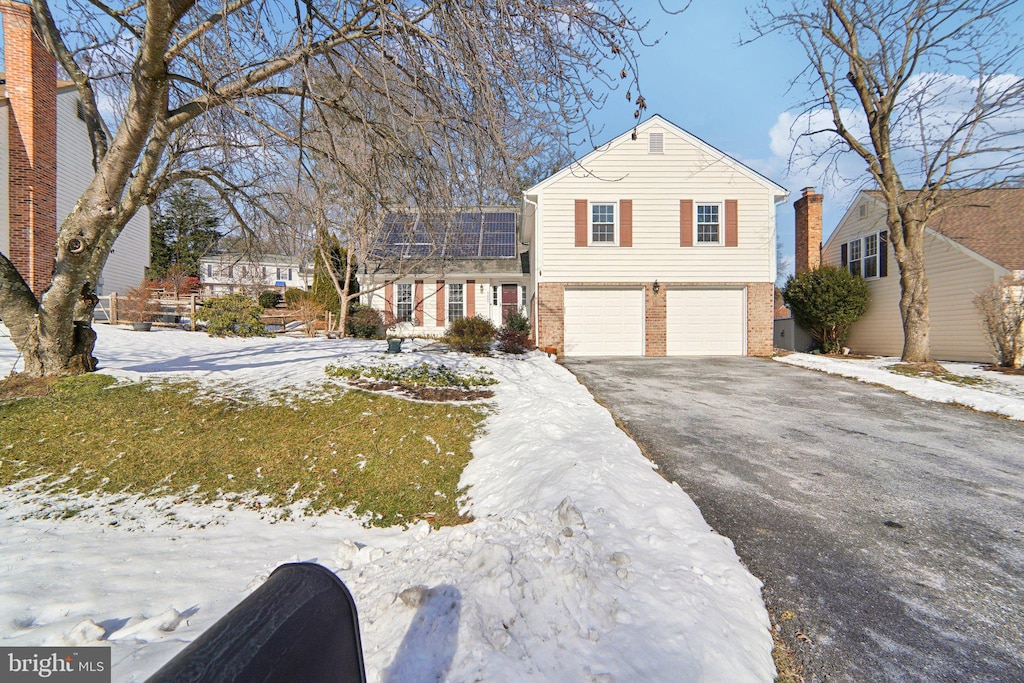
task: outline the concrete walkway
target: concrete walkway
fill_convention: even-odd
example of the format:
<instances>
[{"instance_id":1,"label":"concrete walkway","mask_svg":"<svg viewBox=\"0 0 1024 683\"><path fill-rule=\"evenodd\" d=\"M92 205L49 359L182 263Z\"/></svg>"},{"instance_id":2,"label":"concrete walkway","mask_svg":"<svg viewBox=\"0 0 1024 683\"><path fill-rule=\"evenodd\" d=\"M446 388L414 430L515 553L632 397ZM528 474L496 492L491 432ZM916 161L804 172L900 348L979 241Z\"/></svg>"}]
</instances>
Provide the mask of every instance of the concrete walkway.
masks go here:
<instances>
[{"instance_id":1,"label":"concrete walkway","mask_svg":"<svg viewBox=\"0 0 1024 683\"><path fill-rule=\"evenodd\" d=\"M806 681L1024 681L1024 425L964 409L922 401L885 389L757 358L697 359L575 359L564 362L625 425L666 476L679 483L698 504L710 525L733 540L743 562L764 581L767 606L805 670Z\"/></svg>"}]
</instances>

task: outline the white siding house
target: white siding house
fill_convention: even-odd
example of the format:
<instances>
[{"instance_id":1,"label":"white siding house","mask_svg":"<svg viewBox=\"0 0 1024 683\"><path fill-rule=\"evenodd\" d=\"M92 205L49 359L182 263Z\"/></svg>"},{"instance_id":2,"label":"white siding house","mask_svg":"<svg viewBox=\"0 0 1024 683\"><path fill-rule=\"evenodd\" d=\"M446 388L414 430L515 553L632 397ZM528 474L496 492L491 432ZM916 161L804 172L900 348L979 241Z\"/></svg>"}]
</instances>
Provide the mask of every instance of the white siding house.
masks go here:
<instances>
[{"instance_id":1,"label":"white siding house","mask_svg":"<svg viewBox=\"0 0 1024 683\"><path fill-rule=\"evenodd\" d=\"M57 133L56 206L58 227L71 211L93 176L91 147L85 123L78 115L78 96L74 86L63 84L57 90L56 124ZM148 207L144 207L130 220L116 240L96 286L97 294L105 295L115 291L123 292L142 283L150 257L150 217ZM8 168L8 101L0 99L0 253L9 254L10 245Z\"/></svg>"},{"instance_id":2,"label":"white siding house","mask_svg":"<svg viewBox=\"0 0 1024 683\"><path fill-rule=\"evenodd\" d=\"M312 269L303 266L301 260L290 256L276 255L266 255L257 259L238 254L225 253L207 256L200 259L200 281L203 294L207 296L219 296L232 293L257 293L264 290L275 289L282 291L293 288L309 291L312 284Z\"/></svg>"},{"instance_id":3,"label":"white siding house","mask_svg":"<svg viewBox=\"0 0 1024 683\"><path fill-rule=\"evenodd\" d=\"M929 286L932 354L937 360L991 362L994 358L982 327L981 318L973 302L976 295L1013 271L1024 271L1024 189L1005 189L946 196L951 205L925 226L924 263ZM822 248L822 263L849 268L864 276L868 285L870 300L867 312L851 329L846 345L854 352L898 357L903 351L903 331L899 305L900 295L899 270L887 238L885 205L875 191L863 191L855 199Z\"/></svg>"},{"instance_id":4,"label":"white siding house","mask_svg":"<svg viewBox=\"0 0 1024 683\"><path fill-rule=\"evenodd\" d=\"M526 311L530 284L528 261L522 252L517 212L506 207L485 208L464 209L425 219L417 213L391 213L386 219L380 247L358 277L363 291L361 302L380 311L393 334L408 336L442 336L454 319L481 316L499 328L510 311ZM433 223L433 230L424 226Z\"/></svg>"},{"instance_id":5,"label":"white siding house","mask_svg":"<svg viewBox=\"0 0 1024 683\"><path fill-rule=\"evenodd\" d=\"M538 345L566 355L769 355L772 351L772 329L775 270L775 209L789 194L783 188L656 114L651 118L526 191L523 210L524 236L529 240L536 297L532 304Z\"/></svg>"}]
</instances>

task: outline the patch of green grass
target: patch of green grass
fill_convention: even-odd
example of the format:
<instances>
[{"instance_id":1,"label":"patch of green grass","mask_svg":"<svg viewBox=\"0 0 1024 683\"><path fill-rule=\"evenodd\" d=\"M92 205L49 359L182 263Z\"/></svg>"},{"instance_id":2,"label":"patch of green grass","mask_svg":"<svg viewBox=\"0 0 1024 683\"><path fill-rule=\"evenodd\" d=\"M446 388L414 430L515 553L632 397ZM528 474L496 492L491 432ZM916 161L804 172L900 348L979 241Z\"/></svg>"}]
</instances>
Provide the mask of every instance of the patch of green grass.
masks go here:
<instances>
[{"instance_id":1,"label":"patch of green grass","mask_svg":"<svg viewBox=\"0 0 1024 683\"><path fill-rule=\"evenodd\" d=\"M926 367L913 364L900 363L885 367L889 371L903 376L929 378L948 383L964 386L981 386L987 383L985 379L980 377L961 375L949 372L937 364L930 364Z\"/></svg>"},{"instance_id":2,"label":"patch of green grass","mask_svg":"<svg viewBox=\"0 0 1024 683\"><path fill-rule=\"evenodd\" d=\"M43 395L0 402L0 486L45 474L55 493L67 491L171 495L198 501L237 495L238 504L279 507L305 499L309 513L353 507L356 513L371 515L373 525L386 526L426 518L437 526L463 523L457 508L459 478L470 457L470 443L484 416L476 407L413 402L370 392L331 390L330 400L295 400L286 405L247 404L213 397L188 383L116 385L108 376L90 375L49 382Z\"/></svg>"},{"instance_id":3,"label":"patch of green grass","mask_svg":"<svg viewBox=\"0 0 1024 683\"><path fill-rule=\"evenodd\" d=\"M359 365L355 366L343 366L329 365L324 369L328 376L354 379L361 378L390 382L416 387L456 388L467 389L494 385L498 383L485 369L473 374L462 373L443 365L431 365L424 362L420 365L405 367L390 363L370 366Z\"/></svg>"}]
</instances>

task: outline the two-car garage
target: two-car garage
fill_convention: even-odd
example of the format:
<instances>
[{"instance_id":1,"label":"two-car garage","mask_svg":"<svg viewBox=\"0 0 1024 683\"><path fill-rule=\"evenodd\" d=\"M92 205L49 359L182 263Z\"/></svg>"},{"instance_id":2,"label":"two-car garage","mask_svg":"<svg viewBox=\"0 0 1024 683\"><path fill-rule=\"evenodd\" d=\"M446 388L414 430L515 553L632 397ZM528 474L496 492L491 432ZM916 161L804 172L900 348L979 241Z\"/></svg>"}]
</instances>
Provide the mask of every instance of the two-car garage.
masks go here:
<instances>
[{"instance_id":1,"label":"two-car garage","mask_svg":"<svg viewBox=\"0 0 1024 683\"><path fill-rule=\"evenodd\" d=\"M564 292L564 354L568 356L645 356L647 321L661 315L650 316L646 310L645 288L638 287L565 287ZM661 289L660 296L664 298L664 353L669 356L720 355L746 355L746 291L744 287L667 287ZM658 306L658 294L653 294L651 306ZM656 349L659 340L652 340ZM661 325L652 325L652 331Z\"/></svg>"}]
</instances>

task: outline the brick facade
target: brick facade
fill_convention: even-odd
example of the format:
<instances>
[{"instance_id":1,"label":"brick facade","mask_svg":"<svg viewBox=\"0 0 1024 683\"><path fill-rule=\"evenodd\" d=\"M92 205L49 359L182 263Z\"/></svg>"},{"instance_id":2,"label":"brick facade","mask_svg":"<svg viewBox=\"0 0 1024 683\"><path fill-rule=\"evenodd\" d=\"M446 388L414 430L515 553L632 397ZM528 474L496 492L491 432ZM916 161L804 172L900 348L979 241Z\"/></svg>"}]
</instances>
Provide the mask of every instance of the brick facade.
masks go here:
<instances>
[{"instance_id":1,"label":"brick facade","mask_svg":"<svg viewBox=\"0 0 1024 683\"><path fill-rule=\"evenodd\" d=\"M814 187L808 187L803 189L801 198L794 202L795 218L795 273L799 274L817 269L820 265L821 259L822 227L822 207L823 195L814 193Z\"/></svg>"},{"instance_id":2,"label":"brick facade","mask_svg":"<svg viewBox=\"0 0 1024 683\"><path fill-rule=\"evenodd\" d=\"M4 24L6 95L9 103L8 126L9 156L9 257L37 296L48 287L52 275L56 242L56 62L34 34L31 7L12 0L0 0L0 9Z\"/></svg>"},{"instance_id":3,"label":"brick facade","mask_svg":"<svg viewBox=\"0 0 1024 683\"><path fill-rule=\"evenodd\" d=\"M721 287L733 287L744 286L747 290L747 356L770 356L773 351L774 307L774 284L769 282L751 283L720 283L668 282L659 284L659 293L654 293L652 283L645 284L645 355L655 357L666 355L667 288L684 286ZM605 283L539 283L537 295L537 319L538 343L539 348L554 347L560 356L564 349L564 290L565 286L636 287L639 283L609 282Z\"/></svg>"}]
</instances>

